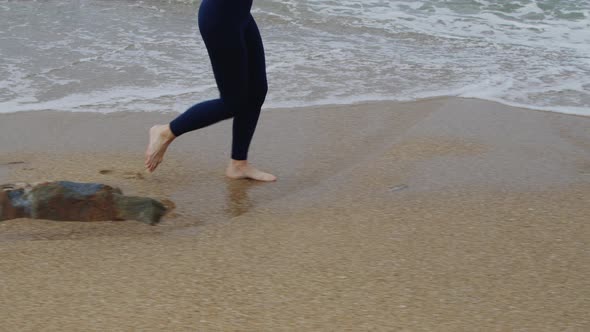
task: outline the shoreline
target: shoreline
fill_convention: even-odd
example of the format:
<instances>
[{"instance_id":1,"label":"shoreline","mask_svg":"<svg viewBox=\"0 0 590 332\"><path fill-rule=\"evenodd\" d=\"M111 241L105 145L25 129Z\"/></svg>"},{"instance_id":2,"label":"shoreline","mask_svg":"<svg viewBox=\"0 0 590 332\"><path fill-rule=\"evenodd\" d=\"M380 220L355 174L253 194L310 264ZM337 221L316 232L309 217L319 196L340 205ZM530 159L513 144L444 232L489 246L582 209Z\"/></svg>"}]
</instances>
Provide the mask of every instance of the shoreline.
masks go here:
<instances>
[{"instance_id":1,"label":"shoreline","mask_svg":"<svg viewBox=\"0 0 590 332\"><path fill-rule=\"evenodd\" d=\"M263 106L263 111L275 111L280 110L317 108L326 107L333 107L337 106L342 107L368 105L386 103L391 103L400 105L437 100L452 99L467 100L471 100L475 102L486 102L498 104L500 106L515 109L531 111L545 112L575 116L587 118L590 117L590 108L576 107L577 111L567 110L557 110L563 107L553 108L555 107L536 107L529 105L510 103L497 98L466 97L451 95L434 95L436 96L423 97L415 99L403 100L382 98L384 99L363 99L355 101L348 101L340 103L327 102L325 103L320 102L313 104L298 106ZM141 111L137 112L133 111L115 111L109 112L87 111L63 111L47 108L49 109L5 112L0 114L33 113L51 112L66 113L99 114L128 113L141 113ZM178 114L181 112L173 111L142 111L146 113L167 114ZM586 110L586 114L578 113L582 110Z\"/></svg>"},{"instance_id":2,"label":"shoreline","mask_svg":"<svg viewBox=\"0 0 590 332\"><path fill-rule=\"evenodd\" d=\"M99 182L120 187L125 194L173 200L177 208L156 227L133 221L78 223L22 219L0 222L0 255L3 265L0 318L8 329L90 330L94 329L191 330L385 330L406 329L419 330L528 329L543 331L587 329L590 289L587 278L590 261L585 249L589 240L590 186L590 117L507 107L499 103L462 98L436 98L414 102L384 102L277 109L263 113L250 150L254 165L277 174L279 182L270 184L226 180L223 175L231 140L231 120L183 136L171 146L160 169L151 175L141 171L148 127L173 118L171 113L137 113L29 112L0 114L0 182L59 180Z\"/></svg>"},{"instance_id":3,"label":"shoreline","mask_svg":"<svg viewBox=\"0 0 590 332\"><path fill-rule=\"evenodd\" d=\"M297 109L301 109L317 107L330 107L337 106L360 105L368 105L378 103L387 103L404 104L443 99L454 99L471 100L475 102L486 102L498 104L500 106L515 109L531 111L546 112L560 114L583 117L585 118L590 117L590 107L583 107L575 106L575 110L558 110L564 108L560 106L556 107L546 107L512 103L497 98L467 97L452 95L432 95L434 96L421 97L414 99L403 100L397 99L364 99L356 101L337 103L322 103L299 106L272 106L265 109L272 110ZM582 111L586 112L583 114L578 112Z\"/></svg>"}]
</instances>

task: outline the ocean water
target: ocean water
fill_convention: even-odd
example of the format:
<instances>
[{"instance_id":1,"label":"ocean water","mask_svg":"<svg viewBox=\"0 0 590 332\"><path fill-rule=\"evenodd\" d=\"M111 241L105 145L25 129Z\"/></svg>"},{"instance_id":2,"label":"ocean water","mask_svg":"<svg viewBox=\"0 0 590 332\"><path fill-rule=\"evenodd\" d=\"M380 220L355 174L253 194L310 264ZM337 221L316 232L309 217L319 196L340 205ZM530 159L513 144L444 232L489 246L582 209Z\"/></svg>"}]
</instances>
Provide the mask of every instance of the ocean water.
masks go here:
<instances>
[{"instance_id":1,"label":"ocean water","mask_svg":"<svg viewBox=\"0 0 590 332\"><path fill-rule=\"evenodd\" d=\"M459 96L492 100L512 105L557 112L590 115L590 0L557 1L553 0L438 0L254 0L252 13L258 23L266 48L269 90L265 108L327 104L342 104L373 100L414 100L438 96ZM0 1L0 113L36 110L101 111L183 111L194 103L218 96L208 57L197 27L198 1L60 0L34 1Z\"/></svg>"}]
</instances>

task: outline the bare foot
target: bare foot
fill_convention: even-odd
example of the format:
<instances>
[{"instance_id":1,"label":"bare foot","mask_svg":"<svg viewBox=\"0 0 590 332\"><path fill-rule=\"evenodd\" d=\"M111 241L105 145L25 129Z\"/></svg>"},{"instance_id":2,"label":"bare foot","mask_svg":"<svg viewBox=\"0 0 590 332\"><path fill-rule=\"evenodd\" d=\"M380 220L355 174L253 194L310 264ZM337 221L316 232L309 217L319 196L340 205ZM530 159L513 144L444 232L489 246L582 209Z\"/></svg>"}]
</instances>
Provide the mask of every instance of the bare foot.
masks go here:
<instances>
[{"instance_id":1,"label":"bare foot","mask_svg":"<svg viewBox=\"0 0 590 332\"><path fill-rule=\"evenodd\" d=\"M226 170L226 176L233 179L244 179L246 178L266 182L271 182L277 180L276 176L259 170L249 165L245 160L241 161L235 160L231 160L229 165Z\"/></svg>"},{"instance_id":2,"label":"bare foot","mask_svg":"<svg viewBox=\"0 0 590 332\"><path fill-rule=\"evenodd\" d=\"M146 169L150 172L154 171L162 161L167 148L174 139L175 137L170 130L169 125L155 125L150 129L149 134L149 144L146 151L145 162Z\"/></svg>"}]
</instances>

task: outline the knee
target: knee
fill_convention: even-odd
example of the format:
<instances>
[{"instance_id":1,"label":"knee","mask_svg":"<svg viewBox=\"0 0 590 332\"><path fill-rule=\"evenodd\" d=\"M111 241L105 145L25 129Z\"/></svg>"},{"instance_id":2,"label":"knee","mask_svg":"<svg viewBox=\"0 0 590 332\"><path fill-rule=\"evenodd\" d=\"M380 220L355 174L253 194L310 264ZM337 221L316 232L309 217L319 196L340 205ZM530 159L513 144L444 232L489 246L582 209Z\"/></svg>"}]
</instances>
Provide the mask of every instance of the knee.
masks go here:
<instances>
[{"instance_id":1,"label":"knee","mask_svg":"<svg viewBox=\"0 0 590 332\"><path fill-rule=\"evenodd\" d=\"M266 82L263 82L265 83L258 85L256 89L254 89L250 99L251 103L251 106L258 108L262 107L263 104L266 98L268 91L268 87Z\"/></svg>"},{"instance_id":2,"label":"knee","mask_svg":"<svg viewBox=\"0 0 590 332\"><path fill-rule=\"evenodd\" d=\"M221 95L221 99L224 105L227 109L228 113L234 115L242 109L247 107L249 104L249 99L247 93L235 93L237 94L225 95Z\"/></svg>"},{"instance_id":3,"label":"knee","mask_svg":"<svg viewBox=\"0 0 590 332\"><path fill-rule=\"evenodd\" d=\"M242 109L247 108L251 108L260 109L265 101L268 90L267 82L262 83L264 84L260 84L247 90L243 90L239 92L228 94L222 94L220 98L228 109L230 113L234 114Z\"/></svg>"}]
</instances>

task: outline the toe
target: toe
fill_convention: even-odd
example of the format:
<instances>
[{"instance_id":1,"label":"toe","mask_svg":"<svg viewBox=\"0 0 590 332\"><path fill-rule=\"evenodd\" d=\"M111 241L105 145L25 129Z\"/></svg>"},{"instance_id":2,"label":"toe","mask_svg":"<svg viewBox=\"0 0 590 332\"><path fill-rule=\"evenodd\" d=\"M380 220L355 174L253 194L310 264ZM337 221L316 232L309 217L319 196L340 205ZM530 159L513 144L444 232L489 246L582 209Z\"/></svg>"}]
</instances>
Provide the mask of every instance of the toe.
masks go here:
<instances>
[{"instance_id":1,"label":"toe","mask_svg":"<svg viewBox=\"0 0 590 332\"><path fill-rule=\"evenodd\" d=\"M147 167L152 173L155 168L157 163L156 162L153 157L148 160Z\"/></svg>"},{"instance_id":2,"label":"toe","mask_svg":"<svg viewBox=\"0 0 590 332\"><path fill-rule=\"evenodd\" d=\"M259 180L267 182L271 182L276 180L276 177L271 174L267 173L262 173L255 177Z\"/></svg>"}]
</instances>

